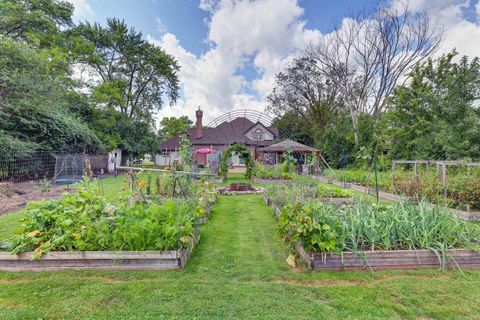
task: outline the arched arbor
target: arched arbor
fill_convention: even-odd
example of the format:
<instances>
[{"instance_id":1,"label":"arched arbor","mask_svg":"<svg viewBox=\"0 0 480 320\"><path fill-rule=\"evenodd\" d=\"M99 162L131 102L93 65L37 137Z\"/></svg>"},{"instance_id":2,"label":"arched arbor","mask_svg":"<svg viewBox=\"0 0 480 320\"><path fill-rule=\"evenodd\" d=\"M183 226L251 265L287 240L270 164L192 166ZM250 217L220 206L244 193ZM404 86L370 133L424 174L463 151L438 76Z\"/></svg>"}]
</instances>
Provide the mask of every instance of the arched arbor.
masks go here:
<instances>
[{"instance_id":1,"label":"arched arbor","mask_svg":"<svg viewBox=\"0 0 480 320\"><path fill-rule=\"evenodd\" d=\"M245 176L248 180L251 178L253 173L254 161L250 151L248 149L244 144L234 144L225 149L221 158L221 163L220 167L221 173L224 177L226 179L228 171L228 159L231 158L233 153L237 154L241 158L245 161L246 171Z\"/></svg>"}]
</instances>

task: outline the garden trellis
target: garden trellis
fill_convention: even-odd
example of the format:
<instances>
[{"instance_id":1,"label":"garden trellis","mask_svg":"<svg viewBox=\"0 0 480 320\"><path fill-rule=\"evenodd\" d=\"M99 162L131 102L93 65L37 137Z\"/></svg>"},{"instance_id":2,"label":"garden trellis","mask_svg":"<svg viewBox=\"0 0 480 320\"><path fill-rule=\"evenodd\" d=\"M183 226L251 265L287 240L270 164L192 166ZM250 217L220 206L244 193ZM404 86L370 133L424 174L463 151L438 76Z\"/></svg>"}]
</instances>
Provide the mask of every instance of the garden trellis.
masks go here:
<instances>
[{"instance_id":1,"label":"garden trellis","mask_svg":"<svg viewBox=\"0 0 480 320\"><path fill-rule=\"evenodd\" d=\"M447 199L448 181L447 176L449 167L456 167L460 169L462 168L466 170L467 174L477 175L480 179L480 162L473 162L455 161L451 160L447 161L429 160L394 160L392 163L391 175L393 191L396 189L396 177L395 173L399 166L412 166L415 174L415 179L417 184L421 184L420 166L424 166L427 173L431 173L432 167L436 167L436 176L441 185L441 190L445 202ZM467 211L470 211L470 206L468 203L466 206ZM475 170L479 172L472 172Z\"/></svg>"},{"instance_id":2,"label":"garden trellis","mask_svg":"<svg viewBox=\"0 0 480 320\"><path fill-rule=\"evenodd\" d=\"M259 111L246 109L241 109L228 112L214 119L207 124L206 128L219 128L220 135L218 138L226 142L227 145L231 146L235 144L249 144L250 148L254 149L255 154L253 158L257 158L260 153L264 153L268 154L268 158L274 163L282 163L282 154L288 150L297 161L298 169L306 173L311 173L318 170L320 151L314 148L306 146L298 142L292 133L288 130L284 128L276 126L275 119L271 116L265 113ZM268 130L272 130L274 135L276 136L272 143L266 144L261 140L256 141L245 137L240 141L231 135L242 129L241 133L247 131L253 122L254 126L259 124ZM227 148L215 154L210 157L220 162L220 157ZM275 144L278 148L270 152L268 149L269 146L273 147ZM240 124L233 120L240 119ZM308 156L313 154L313 158ZM245 159L240 160L245 161Z\"/></svg>"}]
</instances>

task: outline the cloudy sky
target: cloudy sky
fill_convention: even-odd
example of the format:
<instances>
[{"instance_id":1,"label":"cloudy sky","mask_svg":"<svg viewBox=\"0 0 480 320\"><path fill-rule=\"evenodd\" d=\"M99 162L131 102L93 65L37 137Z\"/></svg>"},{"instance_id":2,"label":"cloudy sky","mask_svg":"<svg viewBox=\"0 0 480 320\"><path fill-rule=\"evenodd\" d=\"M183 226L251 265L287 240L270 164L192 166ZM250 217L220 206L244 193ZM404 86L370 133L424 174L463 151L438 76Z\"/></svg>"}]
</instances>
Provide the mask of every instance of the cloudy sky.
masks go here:
<instances>
[{"instance_id":1,"label":"cloudy sky","mask_svg":"<svg viewBox=\"0 0 480 320\"><path fill-rule=\"evenodd\" d=\"M193 119L196 108L202 106L207 121L233 109L253 109L263 111L265 107L264 99L271 92L275 74L308 43L331 31L334 22L340 23L344 17L353 11L372 8L379 4L397 6L399 0L294 0L139 0L68 0L75 5L75 21L87 20L105 23L107 17L123 18L130 25L141 31L148 40L176 57L180 65L181 98L174 107L165 106L157 117L186 115ZM413 11L426 11L434 22L444 29L445 38L437 55L456 48L459 53L471 56L480 56L480 0L410 0L407 6Z\"/></svg>"}]
</instances>

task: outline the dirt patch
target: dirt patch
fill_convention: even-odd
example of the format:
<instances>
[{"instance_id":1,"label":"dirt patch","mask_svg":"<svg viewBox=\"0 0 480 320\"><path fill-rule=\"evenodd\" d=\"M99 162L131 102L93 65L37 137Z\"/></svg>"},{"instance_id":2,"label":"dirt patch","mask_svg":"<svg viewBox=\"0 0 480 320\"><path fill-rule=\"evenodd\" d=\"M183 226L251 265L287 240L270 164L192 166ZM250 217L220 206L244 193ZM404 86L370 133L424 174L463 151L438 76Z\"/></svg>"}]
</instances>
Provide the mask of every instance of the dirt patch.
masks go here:
<instances>
[{"instance_id":1,"label":"dirt patch","mask_svg":"<svg viewBox=\"0 0 480 320\"><path fill-rule=\"evenodd\" d=\"M28 201L36 201L44 199L56 199L61 198L62 194L66 192L72 192L72 190L67 190L64 186L53 187L47 192L43 192L38 184L31 182L25 182L21 183L15 183L13 186L17 192L9 197L3 196L5 195L0 195L0 215L6 214L6 213L20 210L26 207Z\"/></svg>"}]
</instances>

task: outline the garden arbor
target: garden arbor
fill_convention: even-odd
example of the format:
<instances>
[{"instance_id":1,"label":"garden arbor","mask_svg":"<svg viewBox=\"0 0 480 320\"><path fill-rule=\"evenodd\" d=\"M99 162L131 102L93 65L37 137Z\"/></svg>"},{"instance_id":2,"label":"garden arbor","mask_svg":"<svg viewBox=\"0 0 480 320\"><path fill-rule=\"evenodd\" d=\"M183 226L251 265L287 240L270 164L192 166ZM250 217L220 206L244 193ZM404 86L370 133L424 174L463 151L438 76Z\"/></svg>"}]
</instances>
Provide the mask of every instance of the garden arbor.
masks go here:
<instances>
[{"instance_id":1,"label":"garden arbor","mask_svg":"<svg viewBox=\"0 0 480 320\"><path fill-rule=\"evenodd\" d=\"M221 158L221 165L220 170L226 180L228 169L228 162L227 164L228 159L232 157L233 153L237 154L239 157L245 161L246 170L245 177L249 179L252 177L253 171L254 161L252 156L250 152L247 147L243 144L234 144L225 149Z\"/></svg>"}]
</instances>

